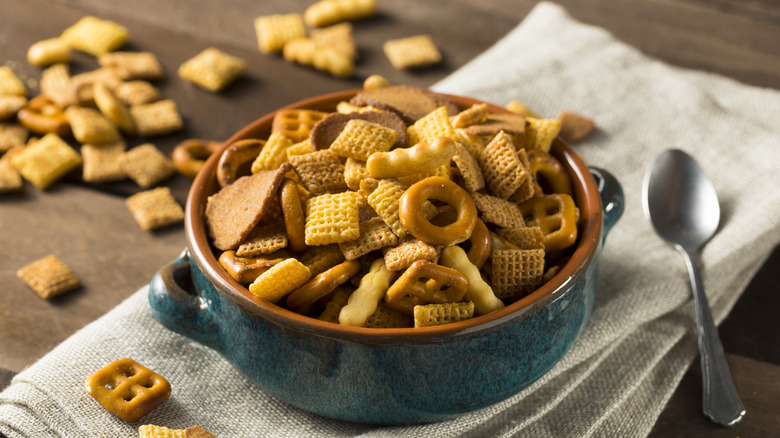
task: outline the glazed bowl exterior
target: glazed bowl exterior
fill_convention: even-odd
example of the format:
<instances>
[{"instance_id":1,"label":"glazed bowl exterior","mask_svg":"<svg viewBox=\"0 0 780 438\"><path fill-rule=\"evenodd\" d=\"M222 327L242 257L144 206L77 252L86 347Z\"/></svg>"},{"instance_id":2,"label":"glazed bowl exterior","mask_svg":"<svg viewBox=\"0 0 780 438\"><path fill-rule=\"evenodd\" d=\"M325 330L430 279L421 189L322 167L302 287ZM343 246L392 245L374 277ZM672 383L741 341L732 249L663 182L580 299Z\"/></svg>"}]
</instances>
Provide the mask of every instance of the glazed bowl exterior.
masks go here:
<instances>
[{"instance_id":1,"label":"glazed bowl exterior","mask_svg":"<svg viewBox=\"0 0 780 438\"><path fill-rule=\"evenodd\" d=\"M210 244L203 217L207 198L219 189L215 174L219 154L213 154L195 180L188 196L185 221L187 248L180 258L160 269L150 285L149 298L154 317L166 327L215 349L266 393L295 407L327 417L356 422L387 424L409 424L440 421L502 401L524 389L548 371L570 349L589 316L597 289L598 259L606 234L622 213L622 191L618 182L606 171L587 167L570 147L557 139L551 151L571 174L581 218L577 248L559 273L535 292L501 310L465 321L434 327L395 329L374 329L342 326L303 316L257 298L222 270ZM350 99L359 89L316 97L286 107L333 111L338 102ZM226 141L223 148L243 138L267 138L274 113L262 117ZM478 101L456 96L448 96L463 109ZM492 112L506 112L502 108L491 106Z\"/></svg>"}]
</instances>

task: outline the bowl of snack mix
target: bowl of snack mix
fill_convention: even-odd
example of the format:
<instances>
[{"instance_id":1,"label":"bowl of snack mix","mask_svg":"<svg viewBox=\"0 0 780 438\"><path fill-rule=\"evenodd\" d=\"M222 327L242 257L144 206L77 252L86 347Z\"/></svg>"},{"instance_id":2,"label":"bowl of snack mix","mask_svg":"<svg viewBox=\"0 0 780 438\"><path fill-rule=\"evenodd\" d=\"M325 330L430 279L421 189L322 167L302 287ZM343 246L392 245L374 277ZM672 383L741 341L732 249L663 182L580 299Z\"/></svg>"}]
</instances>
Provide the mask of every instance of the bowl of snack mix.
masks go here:
<instances>
[{"instance_id":1,"label":"bowl of snack mix","mask_svg":"<svg viewBox=\"0 0 780 438\"><path fill-rule=\"evenodd\" d=\"M227 140L207 161L195 179L188 197L185 224L188 248L181 257L161 269L151 283L149 297L154 316L164 326L216 350L267 394L304 410L335 419L377 424L410 424L444 420L505 400L540 378L568 351L587 321L596 292L599 254L609 230L622 214L622 188L608 172L590 167L558 137L554 120L525 117L482 101L405 86L389 86L333 93L301 101L260 118Z\"/></svg>"}]
</instances>

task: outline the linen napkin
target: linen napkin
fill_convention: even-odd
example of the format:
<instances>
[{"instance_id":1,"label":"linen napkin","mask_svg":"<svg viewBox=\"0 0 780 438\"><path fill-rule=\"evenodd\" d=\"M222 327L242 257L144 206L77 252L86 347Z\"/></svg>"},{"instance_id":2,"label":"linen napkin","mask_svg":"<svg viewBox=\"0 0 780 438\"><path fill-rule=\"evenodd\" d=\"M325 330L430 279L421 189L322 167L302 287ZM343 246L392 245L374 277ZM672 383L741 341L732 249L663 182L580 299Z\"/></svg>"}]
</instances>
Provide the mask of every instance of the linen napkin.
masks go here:
<instances>
[{"instance_id":1,"label":"linen napkin","mask_svg":"<svg viewBox=\"0 0 780 438\"><path fill-rule=\"evenodd\" d=\"M621 181L626 197L625 213L609 235L601 258L599 288L591 318L570 352L539 381L510 399L449 421L405 427L379 427L330 420L290 407L264 394L217 353L161 327L151 316L145 287L98 320L87 326L19 375L0 396L0 431L8 436L137 437L137 426L125 423L103 410L81 389L86 376L113 360L129 356L166 377L173 385L172 397L141 421L176 428L199 424L220 437L267 437L532 436L537 437L646 436L689 365L697 355L692 298L682 257L653 233L642 213L640 194L643 174L656 155L669 147L689 151L712 178L722 203L722 227L702 252L704 282L716 322L723 319L780 238L780 191L772 190L780 181L774 170L780 166L780 128L771 116L780 113L780 92L747 86L715 75L676 68L646 57L601 29L574 21L556 4L540 3L518 26L493 47L432 88L442 92L466 95L503 105L515 98L545 117L555 117L562 108L594 118L599 131L575 147L588 163L611 171Z\"/></svg>"}]
</instances>

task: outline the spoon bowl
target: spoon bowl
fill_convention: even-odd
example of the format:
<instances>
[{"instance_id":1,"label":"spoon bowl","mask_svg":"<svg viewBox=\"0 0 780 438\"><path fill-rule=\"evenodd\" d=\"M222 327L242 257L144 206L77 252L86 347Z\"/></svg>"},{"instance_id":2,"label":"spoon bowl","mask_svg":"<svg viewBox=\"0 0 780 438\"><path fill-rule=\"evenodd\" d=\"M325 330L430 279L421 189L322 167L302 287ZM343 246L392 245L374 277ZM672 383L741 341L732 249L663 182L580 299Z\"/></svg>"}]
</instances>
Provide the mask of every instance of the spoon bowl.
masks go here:
<instances>
[{"instance_id":1,"label":"spoon bowl","mask_svg":"<svg viewBox=\"0 0 780 438\"><path fill-rule=\"evenodd\" d=\"M725 427L738 423L746 411L733 384L725 359L722 345L710 311L701 276L699 254L701 248L717 231L720 218L720 207L714 186L691 156L680 150L668 150L660 155L646 172L643 188L644 210L656 233L662 238L676 247L684 256L690 276L696 313L696 324L703 379L703 413L712 421Z\"/></svg>"}]
</instances>

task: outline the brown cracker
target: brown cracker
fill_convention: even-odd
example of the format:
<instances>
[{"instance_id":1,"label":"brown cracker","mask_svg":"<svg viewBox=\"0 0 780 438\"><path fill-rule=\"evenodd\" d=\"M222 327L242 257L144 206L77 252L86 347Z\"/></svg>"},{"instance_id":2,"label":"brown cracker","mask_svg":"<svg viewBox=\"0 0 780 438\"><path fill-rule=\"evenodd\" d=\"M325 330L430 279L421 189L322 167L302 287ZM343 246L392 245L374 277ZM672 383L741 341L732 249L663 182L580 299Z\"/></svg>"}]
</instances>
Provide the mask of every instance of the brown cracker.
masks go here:
<instances>
[{"instance_id":1,"label":"brown cracker","mask_svg":"<svg viewBox=\"0 0 780 438\"><path fill-rule=\"evenodd\" d=\"M373 251L389 246L395 245L398 241L397 237L383 221L378 216L365 221L360 222L360 237L356 240L339 243L339 247L347 260L354 260Z\"/></svg>"},{"instance_id":2,"label":"brown cracker","mask_svg":"<svg viewBox=\"0 0 780 438\"><path fill-rule=\"evenodd\" d=\"M66 265L54 255L48 255L40 259L33 262L17 270L16 276L43 298L47 299L68 291L72 290L80 286L80 281L67 265Z\"/></svg>"},{"instance_id":3,"label":"brown cracker","mask_svg":"<svg viewBox=\"0 0 780 438\"><path fill-rule=\"evenodd\" d=\"M365 106L370 105L378 108L395 112L404 119L404 121L411 124L440 106L438 101L421 89L403 85L399 85L369 90L364 90L357 93L349 102L354 105L361 106Z\"/></svg>"},{"instance_id":4,"label":"brown cracker","mask_svg":"<svg viewBox=\"0 0 780 438\"><path fill-rule=\"evenodd\" d=\"M344 175L345 167L334 152L328 149L302 155L296 155L289 158L289 160L302 182L305 188L313 195L330 192L337 192L347 189Z\"/></svg>"},{"instance_id":5,"label":"brown cracker","mask_svg":"<svg viewBox=\"0 0 780 438\"><path fill-rule=\"evenodd\" d=\"M506 228L512 228L525 226L524 218L521 210L515 203L492 196L480 193L472 193L471 195L475 205L483 221L488 222Z\"/></svg>"},{"instance_id":6,"label":"brown cracker","mask_svg":"<svg viewBox=\"0 0 780 438\"><path fill-rule=\"evenodd\" d=\"M81 148L81 153L83 161L83 168L82 170L83 180L87 182L106 182L122 180L128 176L123 169L124 156L126 147L124 142L113 143L115 144L101 145L84 144Z\"/></svg>"},{"instance_id":7,"label":"brown cracker","mask_svg":"<svg viewBox=\"0 0 780 438\"><path fill-rule=\"evenodd\" d=\"M169 158L164 155L156 146L150 143L146 143L135 147L126 152L122 161L122 169L128 177L138 184L142 188L147 188L153 186L174 175L175 171L175 167Z\"/></svg>"},{"instance_id":8,"label":"brown cracker","mask_svg":"<svg viewBox=\"0 0 780 438\"><path fill-rule=\"evenodd\" d=\"M349 121L353 119L359 119L378 124L395 130L397 135L392 147L404 147L408 145L407 127L403 120L395 113L388 111L367 111L363 112L354 112L346 114L338 113L332 113L328 115L315 125L312 129L311 137L312 143L316 149L327 149L339 135Z\"/></svg>"},{"instance_id":9,"label":"brown cracker","mask_svg":"<svg viewBox=\"0 0 780 438\"><path fill-rule=\"evenodd\" d=\"M502 131L513 136L525 134L526 128L526 118L518 114L491 114L486 121L463 128L465 132L471 135L488 135L492 136L497 134Z\"/></svg>"},{"instance_id":10,"label":"brown cracker","mask_svg":"<svg viewBox=\"0 0 780 438\"><path fill-rule=\"evenodd\" d=\"M399 244L393 247L387 247L383 249L385 263L388 269L393 270L401 270L406 268L416 261L421 260L429 261L433 263L437 262L440 254L439 249L411 236L408 236L400 240Z\"/></svg>"}]
</instances>

